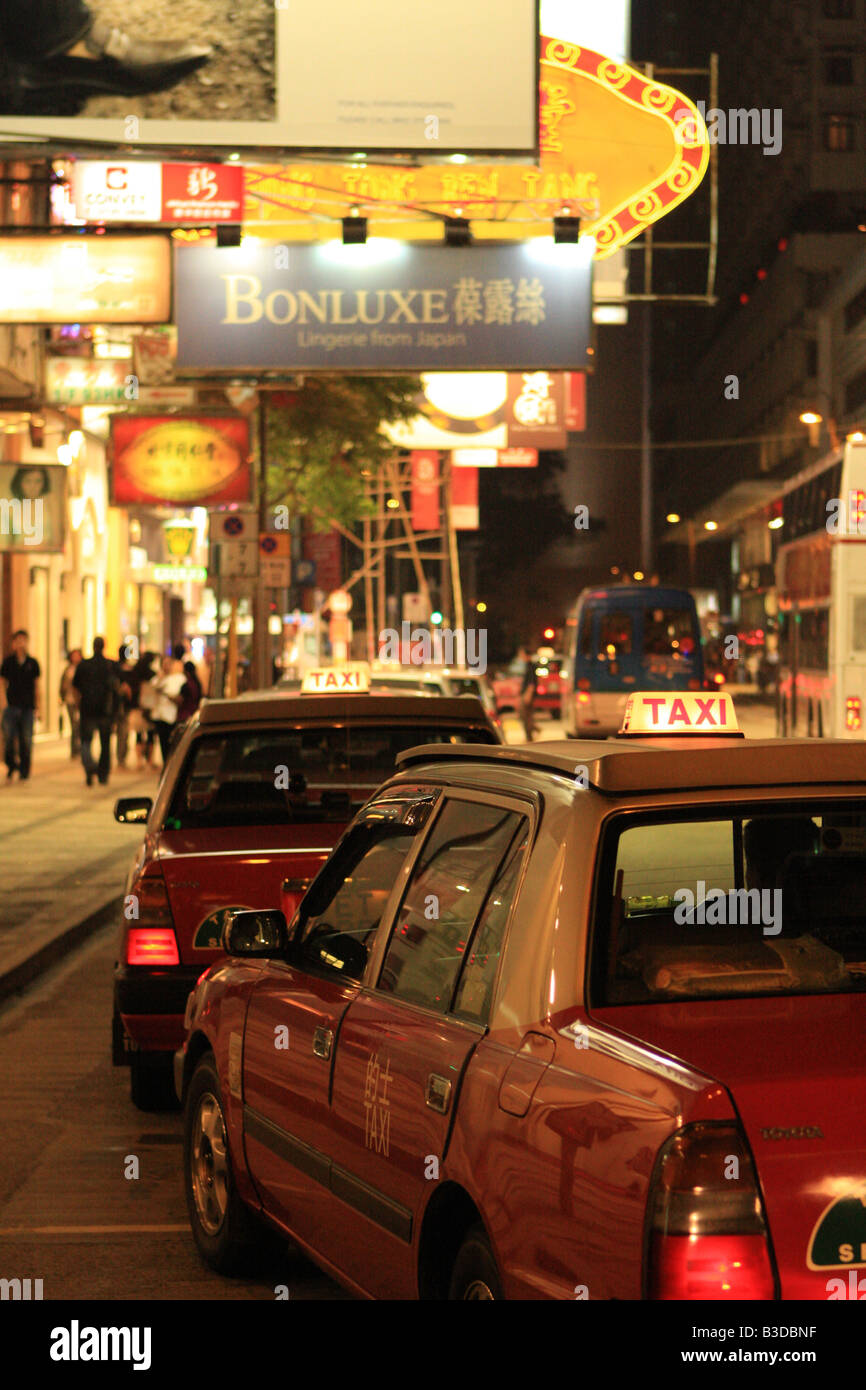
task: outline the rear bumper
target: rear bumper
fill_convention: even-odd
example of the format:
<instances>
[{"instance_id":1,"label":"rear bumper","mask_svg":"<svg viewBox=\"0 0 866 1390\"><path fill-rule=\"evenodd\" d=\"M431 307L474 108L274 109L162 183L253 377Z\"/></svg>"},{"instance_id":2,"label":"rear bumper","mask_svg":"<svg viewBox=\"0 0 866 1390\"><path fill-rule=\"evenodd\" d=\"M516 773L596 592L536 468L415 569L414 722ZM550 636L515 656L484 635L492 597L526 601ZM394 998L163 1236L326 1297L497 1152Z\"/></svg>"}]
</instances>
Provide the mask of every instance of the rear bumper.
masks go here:
<instances>
[{"instance_id":1,"label":"rear bumper","mask_svg":"<svg viewBox=\"0 0 866 1390\"><path fill-rule=\"evenodd\" d=\"M153 972L145 968L119 966L115 973L114 1003L123 1031L133 1050L172 1052L181 1045L184 1035L184 1016L188 997L201 973L201 967L175 967Z\"/></svg>"}]
</instances>

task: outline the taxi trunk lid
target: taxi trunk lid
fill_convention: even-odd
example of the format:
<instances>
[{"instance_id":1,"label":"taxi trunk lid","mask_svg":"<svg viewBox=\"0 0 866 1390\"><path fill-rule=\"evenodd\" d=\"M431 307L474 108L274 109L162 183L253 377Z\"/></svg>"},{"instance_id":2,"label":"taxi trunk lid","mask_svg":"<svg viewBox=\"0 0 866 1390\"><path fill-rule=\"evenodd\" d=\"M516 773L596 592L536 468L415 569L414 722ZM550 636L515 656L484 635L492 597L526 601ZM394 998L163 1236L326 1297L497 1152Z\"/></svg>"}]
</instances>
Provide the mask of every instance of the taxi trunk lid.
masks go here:
<instances>
[{"instance_id":1,"label":"taxi trunk lid","mask_svg":"<svg viewBox=\"0 0 866 1390\"><path fill-rule=\"evenodd\" d=\"M697 1069L725 1086L753 1152L783 1299L849 1298L859 1278L866 1297L866 1078L862 1061L866 1044L866 996L846 994L749 998L647 1005L599 1010L598 1019Z\"/></svg>"},{"instance_id":2,"label":"taxi trunk lid","mask_svg":"<svg viewBox=\"0 0 866 1390\"><path fill-rule=\"evenodd\" d=\"M219 944L226 908L280 908L282 883L286 878L308 880L318 872L346 825L333 821L293 827L240 827L162 832L159 848L159 858L174 921L181 964L208 963L220 954Z\"/></svg>"}]
</instances>

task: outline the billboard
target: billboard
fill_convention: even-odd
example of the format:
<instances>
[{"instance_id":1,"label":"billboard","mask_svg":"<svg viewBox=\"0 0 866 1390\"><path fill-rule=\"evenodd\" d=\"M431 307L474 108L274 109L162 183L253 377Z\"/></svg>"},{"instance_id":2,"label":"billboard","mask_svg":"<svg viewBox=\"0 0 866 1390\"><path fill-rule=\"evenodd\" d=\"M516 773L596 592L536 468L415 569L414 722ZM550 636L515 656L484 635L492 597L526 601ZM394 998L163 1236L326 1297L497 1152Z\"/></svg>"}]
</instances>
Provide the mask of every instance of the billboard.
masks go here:
<instances>
[{"instance_id":1,"label":"billboard","mask_svg":"<svg viewBox=\"0 0 866 1390\"><path fill-rule=\"evenodd\" d=\"M557 245L548 237L517 244L485 244L465 248L386 241L350 246L332 242L277 247L248 237L240 248L221 248L211 243L177 244L175 264L175 315L178 331L178 371L236 371L265 369L408 372L447 366L452 369L503 368L536 369L589 368L591 364L591 289L593 242L588 236L576 244Z\"/></svg>"},{"instance_id":2,"label":"billboard","mask_svg":"<svg viewBox=\"0 0 866 1390\"><path fill-rule=\"evenodd\" d=\"M141 77L125 64L121 43L106 23L91 28L92 43L109 42L105 57L57 57L39 62L40 45L29 45L26 29L27 0L10 0L4 8L4 60L20 64L29 81L2 83L0 114L16 135L36 135L70 143L84 140L206 150L272 147L364 153L371 151L417 151L429 155L477 151L525 156L537 150L538 0L437 0L436 4L406 5L405 0L378 0L372 5L347 5L344 0L206 0L195 7L174 5L168 34L161 8L106 0L99 7L99 21L118 22L137 40L171 39L187 46L187 59L164 77L161 90L141 94Z\"/></svg>"},{"instance_id":3,"label":"billboard","mask_svg":"<svg viewBox=\"0 0 866 1390\"><path fill-rule=\"evenodd\" d=\"M0 552L37 553L60 552L64 549L66 508L66 481L67 469L63 466L24 461L0 464Z\"/></svg>"},{"instance_id":4,"label":"billboard","mask_svg":"<svg viewBox=\"0 0 866 1390\"><path fill-rule=\"evenodd\" d=\"M250 502L252 491L249 422L241 417L112 415L111 421L111 505L213 506L231 502Z\"/></svg>"},{"instance_id":5,"label":"billboard","mask_svg":"<svg viewBox=\"0 0 866 1390\"><path fill-rule=\"evenodd\" d=\"M0 238L0 322L51 324L163 323L171 317L171 274L170 237L158 235L104 236L93 234L59 236L38 234Z\"/></svg>"}]
</instances>

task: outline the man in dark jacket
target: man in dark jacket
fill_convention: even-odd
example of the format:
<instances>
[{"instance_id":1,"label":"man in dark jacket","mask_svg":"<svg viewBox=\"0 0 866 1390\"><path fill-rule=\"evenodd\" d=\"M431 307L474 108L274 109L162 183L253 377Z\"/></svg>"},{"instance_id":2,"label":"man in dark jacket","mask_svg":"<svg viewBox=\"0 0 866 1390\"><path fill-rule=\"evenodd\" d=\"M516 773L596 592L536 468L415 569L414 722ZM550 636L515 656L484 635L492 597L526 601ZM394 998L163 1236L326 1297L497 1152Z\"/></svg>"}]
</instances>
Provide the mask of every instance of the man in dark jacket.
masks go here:
<instances>
[{"instance_id":1,"label":"man in dark jacket","mask_svg":"<svg viewBox=\"0 0 866 1390\"><path fill-rule=\"evenodd\" d=\"M119 702L119 681L116 665L104 656L104 638L94 638L92 658L81 661L76 669L73 684L80 694L81 755L88 787L92 785L96 772L101 785L107 784L110 770L110 741L112 726ZM97 769L92 754L92 739L97 730L100 738L100 755Z\"/></svg>"}]
</instances>

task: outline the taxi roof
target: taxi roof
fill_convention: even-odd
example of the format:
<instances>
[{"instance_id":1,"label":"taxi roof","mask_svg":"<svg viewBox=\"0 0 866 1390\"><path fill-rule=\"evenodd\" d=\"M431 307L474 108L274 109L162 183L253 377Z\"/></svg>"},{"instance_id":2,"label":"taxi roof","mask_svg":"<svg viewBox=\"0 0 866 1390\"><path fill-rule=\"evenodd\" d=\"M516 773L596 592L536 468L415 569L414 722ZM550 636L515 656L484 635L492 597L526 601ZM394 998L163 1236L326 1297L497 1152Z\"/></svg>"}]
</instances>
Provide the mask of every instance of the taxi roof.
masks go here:
<instances>
[{"instance_id":1,"label":"taxi roof","mask_svg":"<svg viewBox=\"0 0 866 1390\"><path fill-rule=\"evenodd\" d=\"M606 795L690 789L866 783L866 742L817 739L787 740L691 740L685 748L681 740L648 742L580 740L486 747L478 744L420 746L397 754L398 768L456 760L517 765L562 775L578 780L578 769L586 769L585 777L591 787Z\"/></svg>"},{"instance_id":2,"label":"taxi roof","mask_svg":"<svg viewBox=\"0 0 866 1390\"><path fill-rule=\"evenodd\" d=\"M350 693L343 695L304 694L273 690L246 693L234 699L203 700L199 708L199 727L223 726L240 723L272 723L284 719L303 719L322 722L377 718L387 721L396 718L409 718L428 722L434 719L457 720L465 723L468 717L487 725L489 719L480 701L470 696L451 697L413 694L382 694Z\"/></svg>"}]
</instances>

